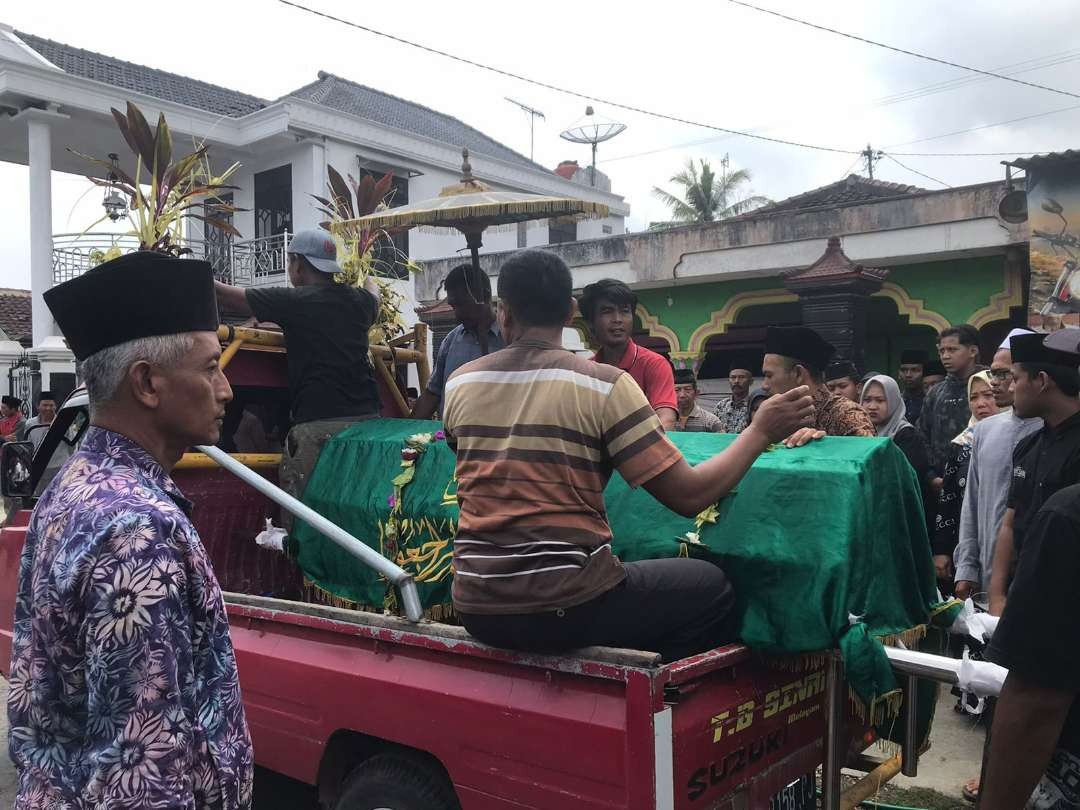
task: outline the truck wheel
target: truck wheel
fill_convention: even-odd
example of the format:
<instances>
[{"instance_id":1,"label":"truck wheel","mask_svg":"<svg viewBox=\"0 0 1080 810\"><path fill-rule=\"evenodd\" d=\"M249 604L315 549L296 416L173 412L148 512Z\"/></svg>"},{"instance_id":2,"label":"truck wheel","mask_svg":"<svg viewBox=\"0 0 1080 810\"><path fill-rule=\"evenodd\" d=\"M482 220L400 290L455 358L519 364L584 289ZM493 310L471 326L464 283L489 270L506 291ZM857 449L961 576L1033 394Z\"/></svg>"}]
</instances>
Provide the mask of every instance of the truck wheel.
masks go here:
<instances>
[{"instance_id":1,"label":"truck wheel","mask_svg":"<svg viewBox=\"0 0 1080 810\"><path fill-rule=\"evenodd\" d=\"M460 806L451 785L443 773L424 758L407 754L389 753L374 756L358 766L348 778L333 810L460 810Z\"/></svg>"}]
</instances>

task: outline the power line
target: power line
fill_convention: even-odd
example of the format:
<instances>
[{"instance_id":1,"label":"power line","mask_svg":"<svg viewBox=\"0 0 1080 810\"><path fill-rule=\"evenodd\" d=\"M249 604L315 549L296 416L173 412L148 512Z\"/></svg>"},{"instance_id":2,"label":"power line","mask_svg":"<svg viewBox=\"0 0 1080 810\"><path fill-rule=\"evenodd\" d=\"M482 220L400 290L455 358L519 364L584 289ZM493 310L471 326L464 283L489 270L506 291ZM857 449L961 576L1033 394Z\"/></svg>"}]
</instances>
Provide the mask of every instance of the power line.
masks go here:
<instances>
[{"instance_id":1,"label":"power line","mask_svg":"<svg viewBox=\"0 0 1080 810\"><path fill-rule=\"evenodd\" d=\"M1071 106L1047 111L983 125L918 139L895 145L902 147L945 138L1018 122L1030 120L1053 114L1080 109L1080 105L1071 105Z\"/></svg>"},{"instance_id":2,"label":"power line","mask_svg":"<svg viewBox=\"0 0 1080 810\"><path fill-rule=\"evenodd\" d=\"M517 80L559 93L663 120L773 143L825 152L856 155L858 150L844 149L800 142L760 135L657 112L592 95L564 88L428 46L317 10L289 0L277 0L282 4L408 46L492 73Z\"/></svg>"},{"instance_id":3,"label":"power line","mask_svg":"<svg viewBox=\"0 0 1080 810\"><path fill-rule=\"evenodd\" d=\"M936 152L931 153L919 152L892 152L889 154L905 157L993 157L1010 156L1014 157L1022 155L1033 155L1057 151L1061 150L1049 149L1029 150L1017 150L998 152L948 152L944 153Z\"/></svg>"},{"instance_id":4,"label":"power line","mask_svg":"<svg viewBox=\"0 0 1080 810\"><path fill-rule=\"evenodd\" d=\"M734 4L805 26L920 59L1041 90L1080 99L1080 94L1014 78L1000 73L979 69L883 43L797 18L772 10L764 8L739 0L727 0Z\"/></svg>"},{"instance_id":5,"label":"power line","mask_svg":"<svg viewBox=\"0 0 1080 810\"><path fill-rule=\"evenodd\" d=\"M845 105L846 109L887 106L896 103L915 100L926 96L949 91L971 84L989 81L991 77L977 76L966 76L929 84L851 105ZM1012 73L1020 73L1044 68L1080 59L1080 50L1060 52L1047 56L1009 64L996 69L1003 72L1015 68ZM671 145L606 159L600 162L607 163L636 158L678 149L705 144L727 139L731 135L720 135ZM990 156L1011 155L1024 153L1035 154L1029 150L1017 150L1013 152L991 153L941 153L941 156ZM787 123L792 123L793 118L767 125L750 128L748 132L755 133L769 130ZM1027 118L1032 118L1050 115L1079 108L1071 106L1048 111ZM1005 121L982 126L977 129L1003 125L1014 121ZM922 140L930 140L960 133L948 133ZM911 141L897 146L905 146L922 141ZM911 153L915 156L931 156L915 153Z\"/></svg>"},{"instance_id":6,"label":"power line","mask_svg":"<svg viewBox=\"0 0 1080 810\"><path fill-rule=\"evenodd\" d=\"M840 180L844 180L846 178L850 175L852 170L863 158L861 152L850 165L843 173L840 178Z\"/></svg>"},{"instance_id":7,"label":"power line","mask_svg":"<svg viewBox=\"0 0 1080 810\"><path fill-rule=\"evenodd\" d=\"M941 185L947 188L953 188L950 184L920 172L904 164L897 160L891 155L887 153L879 153L904 169Z\"/></svg>"},{"instance_id":8,"label":"power line","mask_svg":"<svg viewBox=\"0 0 1080 810\"><path fill-rule=\"evenodd\" d=\"M879 107L918 99L923 97L953 90L972 84L981 83L992 80L990 76L974 75L960 77L930 84L891 94L869 102L869 106ZM993 72L1011 76L1055 66L1080 59L1080 51L1065 51L1046 56L1014 63L993 69Z\"/></svg>"},{"instance_id":9,"label":"power line","mask_svg":"<svg viewBox=\"0 0 1080 810\"><path fill-rule=\"evenodd\" d=\"M861 150L837 148L760 135L750 131L737 130L652 111L557 86L418 43L287 0L277 0L282 4L398 43L486 71L547 89L555 92L660 119L720 132L728 136L738 136L777 144L833 153L860 156ZM1013 156L1021 154L1034 154L1053 150L1013 150L1005 152L895 153L901 156L934 157L974 157ZM610 158L603 162L608 163L720 140L714 137L634 154ZM819 26L735 0L728 1L814 27ZM992 72L982 71L956 66L992 77L1009 79ZM825 28L825 30L858 39L862 38ZM1072 108L1063 108L1038 115L1046 115Z\"/></svg>"}]
</instances>

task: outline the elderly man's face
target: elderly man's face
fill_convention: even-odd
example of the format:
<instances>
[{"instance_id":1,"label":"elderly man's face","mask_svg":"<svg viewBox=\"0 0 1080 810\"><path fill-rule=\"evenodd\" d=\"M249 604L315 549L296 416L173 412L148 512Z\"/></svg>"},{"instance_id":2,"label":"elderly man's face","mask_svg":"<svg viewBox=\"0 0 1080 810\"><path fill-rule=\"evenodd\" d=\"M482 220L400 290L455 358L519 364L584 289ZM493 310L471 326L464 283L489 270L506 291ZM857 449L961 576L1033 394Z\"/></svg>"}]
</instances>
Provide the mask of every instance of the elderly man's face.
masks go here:
<instances>
[{"instance_id":1,"label":"elderly man's face","mask_svg":"<svg viewBox=\"0 0 1080 810\"><path fill-rule=\"evenodd\" d=\"M171 440L191 446L201 444L215 445L219 438L226 405L232 398L232 390L219 365L221 350L217 335L212 332L193 332L194 348L175 367L154 369L155 382L160 392L160 404L157 412L158 426Z\"/></svg>"},{"instance_id":2,"label":"elderly man's face","mask_svg":"<svg viewBox=\"0 0 1080 810\"><path fill-rule=\"evenodd\" d=\"M695 384L677 384L675 387L678 409L683 416L689 415L693 410L695 406L698 393Z\"/></svg>"},{"instance_id":3,"label":"elderly man's face","mask_svg":"<svg viewBox=\"0 0 1080 810\"><path fill-rule=\"evenodd\" d=\"M753 378L752 374L748 370L735 368L730 371L729 376L729 382L733 398L740 401L747 397Z\"/></svg>"}]
</instances>

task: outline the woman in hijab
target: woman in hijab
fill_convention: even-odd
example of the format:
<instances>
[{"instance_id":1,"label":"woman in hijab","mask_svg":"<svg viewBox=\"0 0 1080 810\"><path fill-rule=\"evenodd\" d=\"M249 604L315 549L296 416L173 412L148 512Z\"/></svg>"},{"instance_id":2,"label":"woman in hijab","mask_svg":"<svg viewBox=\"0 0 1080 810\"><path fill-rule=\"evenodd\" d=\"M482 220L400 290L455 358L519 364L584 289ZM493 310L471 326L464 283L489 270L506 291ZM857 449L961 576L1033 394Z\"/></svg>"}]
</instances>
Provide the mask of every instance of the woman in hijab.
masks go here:
<instances>
[{"instance_id":1,"label":"woman in hijab","mask_svg":"<svg viewBox=\"0 0 1080 810\"><path fill-rule=\"evenodd\" d=\"M890 438L903 453L916 472L920 483L928 532L932 532L935 510L935 501L930 484L931 474L928 448L924 437L906 418L906 407L897 382L892 377L877 373L867 380L862 388L861 403L875 427L877 436Z\"/></svg>"},{"instance_id":2,"label":"woman in hijab","mask_svg":"<svg viewBox=\"0 0 1080 810\"><path fill-rule=\"evenodd\" d=\"M939 498L934 529L931 536L935 565L943 593L951 593L953 573L953 553L958 543L959 524L970 459L973 429L979 421L998 412L988 371L980 371L969 377L967 385L969 405L971 417L967 427L952 440L944 468L942 489Z\"/></svg>"}]
</instances>

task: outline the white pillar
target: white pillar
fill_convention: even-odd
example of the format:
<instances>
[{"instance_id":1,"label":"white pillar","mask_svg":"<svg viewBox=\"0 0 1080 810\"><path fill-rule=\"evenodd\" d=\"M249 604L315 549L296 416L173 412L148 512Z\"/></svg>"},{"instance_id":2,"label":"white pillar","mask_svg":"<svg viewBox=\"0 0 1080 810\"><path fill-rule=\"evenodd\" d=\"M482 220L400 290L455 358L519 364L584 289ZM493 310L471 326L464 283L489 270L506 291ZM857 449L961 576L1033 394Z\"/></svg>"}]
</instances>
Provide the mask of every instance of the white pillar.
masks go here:
<instances>
[{"instance_id":1,"label":"white pillar","mask_svg":"<svg viewBox=\"0 0 1080 810\"><path fill-rule=\"evenodd\" d=\"M33 342L35 346L43 343L45 339L57 332L54 320L42 296L52 285L52 255L51 138L50 122L42 117L28 115L29 181L31 275Z\"/></svg>"}]
</instances>

